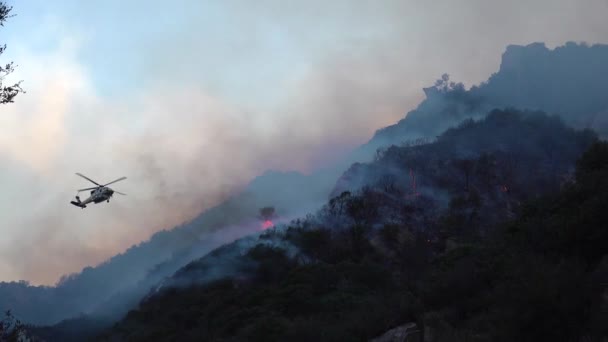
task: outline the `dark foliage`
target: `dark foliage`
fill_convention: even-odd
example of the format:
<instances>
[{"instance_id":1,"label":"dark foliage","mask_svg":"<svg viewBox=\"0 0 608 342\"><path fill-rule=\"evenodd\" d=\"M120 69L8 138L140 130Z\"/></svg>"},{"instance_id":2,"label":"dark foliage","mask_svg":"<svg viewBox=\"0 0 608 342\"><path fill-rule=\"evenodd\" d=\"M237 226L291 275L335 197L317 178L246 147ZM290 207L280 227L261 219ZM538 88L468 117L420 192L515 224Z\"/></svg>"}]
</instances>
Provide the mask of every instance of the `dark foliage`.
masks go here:
<instances>
[{"instance_id":1,"label":"dark foliage","mask_svg":"<svg viewBox=\"0 0 608 342\"><path fill-rule=\"evenodd\" d=\"M258 245L250 251L249 256L261 262L255 274L255 281L245 283L229 279L217 281L204 286L191 287L180 291L169 291L142 304L142 309L130 313L124 322L115 328L115 332L133 340L197 340L276 341L292 340L301 341L363 341L404 320L413 320L417 301L407 290L400 287L387 267L371 255L364 255L362 261L355 262L354 250L343 254L344 258L335 263L318 260L309 264L298 264L289 259L281 249ZM343 246L343 236L329 233L327 242L329 248ZM304 241L308 238L299 235L316 234L314 230L309 232L290 233Z\"/></svg>"},{"instance_id":2,"label":"dark foliage","mask_svg":"<svg viewBox=\"0 0 608 342\"><path fill-rule=\"evenodd\" d=\"M98 317L88 317L84 315L79 317L62 321L51 327L26 326L29 336L32 341L50 341L73 342L87 341L106 330L112 326L112 321L107 319L101 319Z\"/></svg>"},{"instance_id":3,"label":"dark foliage","mask_svg":"<svg viewBox=\"0 0 608 342\"><path fill-rule=\"evenodd\" d=\"M371 160L378 147L396 145L377 154L379 160L389 151L399 152L395 173L361 174L354 172L345 175L347 183L368 182L376 199L382 202L376 214L370 211L376 229L384 223L420 230L440 226L440 231L432 230L431 240L451 246L477 241L488 235L493 225L516 216L522 203L548 191L557 192L556 185L564 186L575 179L570 163L587 145L584 132L574 136L557 123L554 135L546 135L544 145L538 145L531 139L544 140L527 132L534 131L534 120L530 120L527 128L514 123L503 125L499 119L492 122L507 129L493 140L491 124L480 129L469 119L460 127L481 131L484 141L490 141L493 152L480 150L484 144L464 144L459 147L475 147L475 153L445 154L442 150L450 150L450 141L476 141L476 137L458 137L463 131L451 130L457 138L430 146L437 136L466 118L481 119L492 109L511 106L555 113L568 123L581 127L592 127L606 138L608 98L604 81L608 75L608 45L566 44L551 51L541 44L509 46L503 56L500 68L489 80L468 90L444 76L433 86L425 89L426 99L397 124L383 129L357 153L347 156L329 169L316 171L307 176L294 172L268 172L251 182L245 191L183 225L156 233L150 239L132 247L101 264L64 277L54 287L29 286L26 282L0 283L0 303L6 308L13 308L16 315L31 324L53 324L96 308L92 314L119 318L136 304L152 288L193 260L200 258L227 241L217 237L232 236L232 228L252 227L239 231L237 237L257 231L260 222L248 222L259 213L260 208L270 204L276 206L276 215L285 218L315 207L327 196L339 176L355 161ZM353 224L345 214L347 199L338 199L322 226L329 229L347 229ZM337 186L332 198L346 191L355 197L358 190ZM552 131L542 124L552 120L536 120L546 134ZM459 160L474 162L472 170L459 164ZM355 164L353 168L369 169L365 164ZM549 153L538 154L543 149Z\"/></svg>"},{"instance_id":4,"label":"dark foliage","mask_svg":"<svg viewBox=\"0 0 608 342\"><path fill-rule=\"evenodd\" d=\"M10 311L6 311L4 318L0 320L0 342L15 342L22 341L26 334L25 326L17 319L13 315Z\"/></svg>"},{"instance_id":5,"label":"dark foliage","mask_svg":"<svg viewBox=\"0 0 608 342\"><path fill-rule=\"evenodd\" d=\"M569 130L559 120L538 114L497 111L481 122L467 122L441 136L436 143L387 150L372 166L403 171L415 164L423 186L437 192L441 189L448 195L445 205L436 205L430 195L409 196L397 178L371 183L363 189L336 195L318 215L294 222L288 228L267 230L245 254L234 244L192 264L179 277L198 274L193 271L206 260L233 260L235 265L250 265L239 269L238 274L184 288L170 287L145 299L136 310L102 336L101 341L119 337L130 340L287 341L365 341L401 324L414 321L425 328L425 338L430 341L593 341L608 337L608 252L608 216L604 208L608 202L608 143L598 141L592 133ZM513 130L523 133L517 141L507 138ZM502 207L509 215L487 214ZM560 178L562 171L573 177ZM466 140L467 133L478 139ZM550 167L539 167L551 160Z\"/></svg>"},{"instance_id":6,"label":"dark foliage","mask_svg":"<svg viewBox=\"0 0 608 342\"><path fill-rule=\"evenodd\" d=\"M499 234L474 246L461 246L441 255L427 278L419 284L427 310L434 310L433 319L439 319L451 328L445 330L476 332L476 336L493 341L568 341L597 340L608 338L607 313L608 276L606 265L608 258L608 217L604 211L608 190L608 143L598 142L590 147L578 162L577 174L586 175L557 194L532 201L525 205L520 216L506 224Z\"/></svg>"},{"instance_id":7,"label":"dark foliage","mask_svg":"<svg viewBox=\"0 0 608 342\"><path fill-rule=\"evenodd\" d=\"M24 90L20 87L21 82L14 84L9 86L3 85L4 78L13 72L15 68L14 62L10 62L5 65L0 65L0 104L10 103L14 102L14 98L21 92ZM4 2L0 2L0 26L4 26L4 22L11 16L12 7L8 5ZM6 48L6 45L0 45L0 55L2 55Z\"/></svg>"}]
</instances>

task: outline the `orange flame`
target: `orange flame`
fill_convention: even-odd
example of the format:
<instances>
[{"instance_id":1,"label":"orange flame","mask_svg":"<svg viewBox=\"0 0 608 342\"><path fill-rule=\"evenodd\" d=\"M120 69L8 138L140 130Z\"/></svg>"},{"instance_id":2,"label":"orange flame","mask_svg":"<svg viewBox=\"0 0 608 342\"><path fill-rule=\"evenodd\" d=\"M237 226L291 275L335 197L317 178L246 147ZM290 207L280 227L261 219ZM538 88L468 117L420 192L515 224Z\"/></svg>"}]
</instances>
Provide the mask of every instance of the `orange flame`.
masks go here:
<instances>
[{"instance_id":1,"label":"orange flame","mask_svg":"<svg viewBox=\"0 0 608 342\"><path fill-rule=\"evenodd\" d=\"M265 220L262 224L262 229L265 230L274 226L274 223L270 220Z\"/></svg>"}]
</instances>

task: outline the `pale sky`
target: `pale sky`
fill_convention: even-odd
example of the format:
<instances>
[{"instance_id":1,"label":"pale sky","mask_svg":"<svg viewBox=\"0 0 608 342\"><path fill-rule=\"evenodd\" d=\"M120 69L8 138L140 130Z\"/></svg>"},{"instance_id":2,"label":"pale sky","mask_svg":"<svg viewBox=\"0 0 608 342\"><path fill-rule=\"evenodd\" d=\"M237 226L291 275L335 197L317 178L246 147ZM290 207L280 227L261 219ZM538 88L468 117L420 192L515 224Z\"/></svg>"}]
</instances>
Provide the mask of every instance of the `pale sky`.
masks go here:
<instances>
[{"instance_id":1,"label":"pale sky","mask_svg":"<svg viewBox=\"0 0 608 342\"><path fill-rule=\"evenodd\" d=\"M422 100L422 87L429 86L445 72L468 87L487 79L499 67L501 55L507 45L544 42L551 48L568 41L608 44L608 0L528 0L500 1L408 0L292 1L278 0L84 1L8 0L17 15L0 27L0 43L8 44L0 63L14 60L19 68L10 80L22 79L27 93L18 96L15 103L0 107L0 183L3 187L0 202L0 281L27 280L34 284L54 284L62 274L77 272L86 266L95 265L145 239L158 230L171 227L223 199L231 191L268 169L307 171L368 140L375 130L397 121ZM73 174L78 171L102 183L125 175L129 178L113 187L129 195L82 210L69 204L78 189L91 185Z\"/></svg>"}]
</instances>

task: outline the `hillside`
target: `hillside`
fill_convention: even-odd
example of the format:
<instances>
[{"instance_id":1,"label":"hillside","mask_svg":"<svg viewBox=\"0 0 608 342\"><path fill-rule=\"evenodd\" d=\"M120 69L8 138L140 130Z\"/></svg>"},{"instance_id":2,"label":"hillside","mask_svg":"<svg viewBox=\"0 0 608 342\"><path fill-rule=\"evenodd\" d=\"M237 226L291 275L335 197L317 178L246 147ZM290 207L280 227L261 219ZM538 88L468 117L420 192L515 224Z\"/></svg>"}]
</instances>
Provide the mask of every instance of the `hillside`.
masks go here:
<instances>
[{"instance_id":1,"label":"hillside","mask_svg":"<svg viewBox=\"0 0 608 342\"><path fill-rule=\"evenodd\" d=\"M442 134L435 142L416 146L392 147L375 161L362 166L368 181L332 199L315 215L219 248L209 255L187 265L142 301L139 307L99 339L159 340L258 341L366 341L402 324L412 321L423 327L428 341L506 341L573 340L608 337L605 325L607 301L602 301L602 282L608 279L605 247L608 242L607 217L603 208L608 191L608 143L600 142L591 131L574 131L556 118L541 113L496 110L480 121L469 121ZM418 165L418 193L413 193L407 177L386 182L386 175L407 175L411 165ZM505 161L518 166L511 169L504 166Z\"/></svg>"},{"instance_id":2,"label":"hillside","mask_svg":"<svg viewBox=\"0 0 608 342\"><path fill-rule=\"evenodd\" d=\"M590 115L595 129L607 117L601 108L606 108L605 85L600 81L606 74L606 45L587 46L570 43L550 51L541 44L508 47L503 57L500 69L485 82L468 90L446 77L424 90L427 98L403 119L394 125L379 130L369 143L331 165L324 166L311 174L269 172L252 181L248 188L192 220L174 228L156 233L150 238L101 264L64 277L55 287L33 287L24 282L0 283L0 309L9 308L23 321L40 325L50 325L69 318L81 319L81 313L92 319L115 320L135 306L146 293L191 261L203 256L219 246L260 230L259 207L275 206L281 223L314 212L328 200L348 190L354 192L366 185L383 184L389 197L417 194L415 204L428 202L439 209L453 206L454 210L478 212L468 207L476 201L475 195L462 196L452 205L449 200L455 190L471 186L483 188L485 192L481 196L496 208L477 218L488 225L513 216L519 203L548 190L552 191L572 174L572 161L582 146L569 144L585 133L565 133L569 130L556 120L537 115L538 125L546 128L547 138L535 135L535 120L531 120L522 132L532 135L537 140L522 140L511 154L501 154L500 141L491 142L495 148L492 158L481 153L483 146L476 146L476 139L461 140L446 133L439 141L436 137L453 126L470 124L469 118L482 119L495 108L529 108L547 111L557 115L566 123L584 127ZM469 179L471 169L485 163L500 170L501 184L483 182L477 178ZM483 123L485 128L480 130L480 139L492 139L484 135L501 119L498 113L494 121ZM460 146L458 159L450 164L452 150L448 148L452 143ZM522 164L513 162L512 156L526 157ZM553 135L565 134L569 139L555 140ZM398 192L391 194L393 184L399 184ZM505 134L519 136L521 132L513 130ZM494 192L486 191L487 184L492 184ZM530 173L522 165L533 168L536 172ZM536 156L543 154L543 159L535 161ZM367 164L375 157L378 163ZM429 210L426 206L413 210ZM450 179L449 186L444 185L446 179ZM409 145L416 148L403 150Z\"/></svg>"},{"instance_id":3,"label":"hillside","mask_svg":"<svg viewBox=\"0 0 608 342\"><path fill-rule=\"evenodd\" d=\"M568 124L578 128L593 128L601 137L608 137L608 99L604 82L608 77L608 45L598 44L592 46L570 42L551 50L542 43L533 43L526 46L508 45L502 56L499 70L490 76L487 81L466 90L463 84L450 81L448 75L437 81L435 85L424 89L426 97L417 108L407 113L404 119L393 125L378 130L372 139L358 150L356 155L371 155L379 147L438 135L446 129L467 118L476 118L495 108L513 107L524 110L537 110L558 115Z\"/></svg>"},{"instance_id":4,"label":"hillside","mask_svg":"<svg viewBox=\"0 0 608 342\"><path fill-rule=\"evenodd\" d=\"M132 247L97 266L84 268L81 272L63 277L54 287L46 286L31 286L26 282L0 282L0 308L12 309L13 313L23 321L34 324L53 324L65 319L86 314L93 314L108 317L120 316L130 308L131 302L135 303L153 286L162 278L171 274L191 260L202 256L218 246L261 229L261 223L258 217L259 208L270 205L275 206L280 220L315 208L315 203L321 203L327 196L323 189L301 181L307 177L297 173L279 173L275 172L263 175L252 181L245 190L219 205L206 211L192 220L170 230L163 230L153 235L150 239ZM293 193L273 190L284 188L291 183L293 191L297 191L299 196L295 197Z\"/></svg>"}]
</instances>

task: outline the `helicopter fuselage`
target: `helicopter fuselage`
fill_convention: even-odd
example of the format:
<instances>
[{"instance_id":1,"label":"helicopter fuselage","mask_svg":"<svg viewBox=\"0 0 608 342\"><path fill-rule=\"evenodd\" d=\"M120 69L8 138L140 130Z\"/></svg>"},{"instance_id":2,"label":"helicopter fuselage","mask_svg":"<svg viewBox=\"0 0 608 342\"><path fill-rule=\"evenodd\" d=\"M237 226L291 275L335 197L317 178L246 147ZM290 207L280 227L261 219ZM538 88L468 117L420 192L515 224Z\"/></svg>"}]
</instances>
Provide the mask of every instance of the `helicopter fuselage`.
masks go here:
<instances>
[{"instance_id":1,"label":"helicopter fuselage","mask_svg":"<svg viewBox=\"0 0 608 342\"><path fill-rule=\"evenodd\" d=\"M110 199L113 195L115 193L122 195L127 195L121 192L116 191L108 187L108 185L113 184L119 181L126 179L126 177L122 177L115 180L111 182L104 184L100 184L85 176L79 173L75 174L87 180L96 185L95 187L80 189L75 197L75 201L71 201L70 203L76 206L80 207L84 209L88 203L99 203L105 201L109 202ZM90 190L90 196L82 202L77 194L81 192Z\"/></svg>"},{"instance_id":2,"label":"helicopter fuselage","mask_svg":"<svg viewBox=\"0 0 608 342\"><path fill-rule=\"evenodd\" d=\"M100 203L105 201L109 202L109 200L112 196L114 192L113 190L107 187L100 187L90 191L90 195L86 200L81 201L79 196L76 196L76 201L72 201L71 203L82 208L85 208L87 204L92 203L96 203L94 204Z\"/></svg>"}]
</instances>

